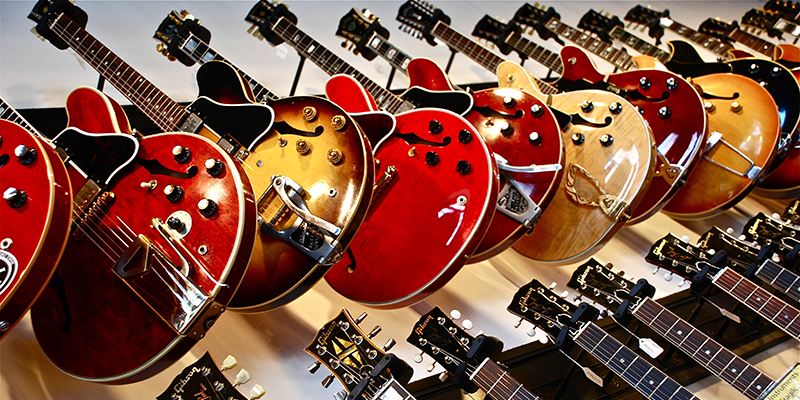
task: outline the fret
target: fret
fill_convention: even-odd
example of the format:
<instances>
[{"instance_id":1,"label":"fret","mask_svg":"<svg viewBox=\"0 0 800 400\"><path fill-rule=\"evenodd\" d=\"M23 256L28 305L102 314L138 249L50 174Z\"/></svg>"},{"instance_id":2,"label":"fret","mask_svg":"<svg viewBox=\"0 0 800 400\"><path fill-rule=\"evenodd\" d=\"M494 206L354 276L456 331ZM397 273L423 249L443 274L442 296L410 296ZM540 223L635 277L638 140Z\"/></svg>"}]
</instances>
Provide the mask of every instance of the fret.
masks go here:
<instances>
[{"instance_id":1,"label":"fret","mask_svg":"<svg viewBox=\"0 0 800 400\"><path fill-rule=\"evenodd\" d=\"M735 41L739 42L752 49L762 54L772 57L775 55L775 45L753 35L738 29L727 35Z\"/></svg>"},{"instance_id":2,"label":"fret","mask_svg":"<svg viewBox=\"0 0 800 400\"><path fill-rule=\"evenodd\" d=\"M402 51L390 43L384 38L375 33L374 32L366 44L380 55L389 61L392 66L406 73L408 63L413 58Z\"/></svg>"},{"instance_id":3,"label":"fret","mask_svg":"<svg viewBox=\"0 0 800 400\"><path fill-rule=\"evenodd\" d=\"M756 276L767 282L772 286L796 300L800 301L800 276L771 261L768 260L756 270Z\"/></svg>"},{"instance_id":4,"label":"fret","mask_svg":"<svg viewBox=\"0 0 800 400\"><path fill-rule=\"evenodd\" d=\"M638 391L647 397L653 399L697 399L691 393L669 377L633 352L593 323L586 323L574 338L575 342L591 354Z\"/></svg>"},{"instance_id":5,"label":"fret","mask_svg":"<svg viewBox=\"0 0 800 400\"><path fill-rule=\"evenodd\" d=\"M644 40L620 28L615 28L615 31L620 31L617 38L635 50L641 53L655 58L663 63L667 62L671 58L671 54L656 47Z\"/></svg>"},{"instance_id":6,"label":"fret","mask_svg":"<svg viewBox=\"0 0 800 400\"><path fill-rule=\"evenodd\" d=\"M672 21L672 24L667 28L685 37L711 51L719 55L726 56L729 50L733 50L733 46L726 44L720 40L693 30L679 23Z\"/></svg>"},{"instance_id":7,"label":"fret","mask_svg":"<svg viewBox=\"0 0 800 400\"><path fill-rule=\"evenodd\" d=\"M474 383L488 394L491 398L501 400L538 400L540 398L526 388L498 364L489 358L485 358L472 374L470 378Z\"/></svg>"},{"instance_id":8,"label":"fret","mask_svg":"<svg viewBox=\"0 0 800 400\"><path fill-rule=\"evenodd\" d=\"M8 104L0 97L0 119L6 120L17 124L33 134L38 137L43 138L35 128L26 120L12 107Z\"/></svg>"},{"instance_id":9,"label":"fret","mask_svg":"<svg viewBox=\"0 0 800 400\"><path fill-rule=\"evenodd\" d=\"M563 23L556 19L554 19L547 23L550 30L564 37L590 52L601 57L605 60L616 66L622 71L628 71L637 67L631 56L621 49L617 49L597 38L582 32Z\"/></svg>"}]
</instances>

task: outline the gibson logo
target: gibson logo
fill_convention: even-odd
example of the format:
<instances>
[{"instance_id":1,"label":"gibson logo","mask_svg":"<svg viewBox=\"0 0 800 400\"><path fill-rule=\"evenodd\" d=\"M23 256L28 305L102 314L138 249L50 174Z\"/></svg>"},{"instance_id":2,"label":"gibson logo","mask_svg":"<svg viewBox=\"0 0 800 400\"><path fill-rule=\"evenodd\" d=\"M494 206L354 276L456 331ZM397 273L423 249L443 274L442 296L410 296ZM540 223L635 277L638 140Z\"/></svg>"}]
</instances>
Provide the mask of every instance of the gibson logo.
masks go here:
<instances>
[{"instance_id":1,"label":"gibson logo","mask_svg":"<svg viewBox=\"0 0 800 400\"><path fill-rule=\"evenodd\" d=\"M190 372L173 387L175 393L182 393L184 392L184 388L186 384L190 382L192 376L197 372L201 372L202 370L201 368L197 367L193 367Z\"/></svg>"},{"instance_id":2,"label":"gibson logo","mask_svg":"<svg viewBox=\"0 0 800 400\"><path fill-rule=\"evenodd\" d=\"M335 323L331 323L325 331L320 331L319 335L317 339L317 343L321 345L325 345L333 331L339 324Z\"/></svg>"},{"instance_id":3,"label":"gibson logo","mask_svg":"<svg viewBox=\"0 0 800 400\"><path fill-rule=\"evenodd\" d=\"M434 319L433 315L428 315L426 319L421 323L416 326L414 330L415 333L421 336L423 336L423 332L425 328L430 321Z\"/></svg>"}]
</instances>

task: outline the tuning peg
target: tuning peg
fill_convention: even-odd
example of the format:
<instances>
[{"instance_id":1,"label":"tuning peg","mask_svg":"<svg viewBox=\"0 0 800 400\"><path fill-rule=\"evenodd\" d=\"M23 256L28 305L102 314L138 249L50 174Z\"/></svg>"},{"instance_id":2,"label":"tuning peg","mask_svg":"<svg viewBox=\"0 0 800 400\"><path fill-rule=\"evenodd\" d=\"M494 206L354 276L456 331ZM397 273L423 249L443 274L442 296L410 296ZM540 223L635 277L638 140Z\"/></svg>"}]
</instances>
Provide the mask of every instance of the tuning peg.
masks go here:
<instances>
[{"instance_id":1,"label":"tuning peg","mask_svg":"<svg viewBox=\"0 0 800 400\"><path fill-rule=\"evenodd\" d=\"M256 38L261 41L265 40L265 37L259 32L261 31L257 32Z\"/></svg>"},{"instance_id":2,"label":"tuning peg","mask_svg":"<svg viewBox=\"0 0 800 400\"><path fill-rule=\"evenodd\" d=\"M315 361L314 363L310 365L307 369L309 373L313 374L317 372L321 365L320 361Z\"/></svg>"},{"instance_id":3,"label":"tuning peg","mask_svg":"<svg viewBox=\"0 0 800 400\"><path fill-rule=\"evenodd\" d=\"M436 362L436 361L434 361L426 367L427 372L433 372L431 371L435 368Z\"/></svg>"},{"instance_id":4,"label":"tuning peg","mask_svg":"<svg viewBox=\"0 0 800 400\"><path fill-rule=\"evenodd\" d=\"M167 55L167 59L171 62L174 62L178 59L172 55Z\"/></svg>"},{"instance_id":5,"label":"tuning peg","mask_svg":"<svg viewBox=\"0 0 800 400\"><path fill-rule=\"evenodd\" d=\"M344 389L342 389L333 394L334 400L346 400L348 396L348 392Z\"/></svg>"},{"instance_id":6,"label":"tuning peg","mask_svg":"<svg viewBox=\"0 0 800 400\"><path fill-rule=\"evenodd\" d=\"M234 356L230 355L228 355L223 361L220 369L221 371L225 371L234 368L237 364L238 366L238 362Z\"/></svg>"},{"instance_id":7,"label":"tuning peg","mask_svg":"<svg viewBox=\"0 0 800 400\"><path fill-rule=\"evenodd\" d=\"M678 283L678 287L682 287L681 288L687 283L687 280L685 279L680 279L682 280Z\"/></svg>"},{"instance_id":8,"label":"tuning peg","mask_svg":"<svg viewBox=\"0 0 800 400\"><path fill-rule=\"evenodd\" d=\"M322 386L326 388L327 388L330 386L334 379L334 375L332 374L331 374L327 376L321 381Z\"/></svg>"},{"instance_id":9,"label":"tuning peg","mask_svg":"<svg viewBox=\"0 0 800 400\"><path fill-rule=\"evenodd\" d=\"M536 334L536 328L532 326L526 330L526 334L530 337L534 337Z\"/></svg>"},{"instance_id":10,"label":"tuning peg","mask_svg":"<svg viewBox=\"0 0 800 400\"><path fill-rule=\"evenodd\" d=\"M548 289L552 291L557 285L557 283L556 282L552 282L549 286Z\"/></svg>"},{"instance_id":11,"label":"tuning peg","mask_svg":"<svg viewBox=\"0 0 800 400\"><path fill-rule=\"evenodd\" d=\"M524 320L525 319L520 318L517 322L517 323L514 324L514 328L516 329L519 328Z\"/></svg>"},{"instance_id":12,"label":"tuning peg","mask_svg":"<svg viewBox=\"0 0 800 400\"><path fill-rule=\"evenodd\" d=\"M448 372L449 371L444 371L438 375L438 379L443 383L447 381L453 375Z\"/></svg>"},{"instance_id":13,"label":"tuning peg","mask_svg":"<svg viewBox=\"0 0 800 400\"><path fill-rule=\"evenodd\" d=\"M607 309L604 309L599 312L599 318L601 319L607 317L609 313Z\"/></svg>"},{"instance_id":14,"label":"tuning peg","mask_svg":"<svg viewBox=\"0 0 800 400\"><path fill-rule=\"evenodd\" d=\"M346 41L342 41L340 45L342 48L346 48L348 44L348 42Z\"/></svg>"},{"instance_id":15,"label":"tuning peg","mask_svg":"<svg viewBox=\"0 0 800 400\"><path fill-rule=\"evenodd\" d=\"M419 352L421 353L415 353L412 357L413 361L416 363L421 363L423 360L423 352Z\"/></svg>"},{"instance_id":16,"label":"tuning peg","mask_svg":"<svg viewBox=\"0 0 800 400\"><path fill-rule=\"evenodd\" d=\"M461 312L457 309L453 309L450 313L450 317L454 320L459 320L462 316Z\"/></svg>"},{"instance_id":17,"label":"tuning peg","mask_svg":"<svg viewBox=\"0 0 800 400\"><path fill-rule=\"evenodd\" d=\"M392 338L390 338L384 345L382 348L384 352L387 352L396 345L397 342Z\"/></svg>"},{"instance_id":18,"label":"tuning peg","mask_svg":"<svg viewBox=\"0 0 800 400\"><path fill-rule=\"evenodd\" d=\"M660 271L660 267L656 266L653 271L652 274L655 275Z\"/></svg>"},{"instance_id":19,"label":"tuning peg","mask_svg":"<svg viewBox=\"0 0 800 400\"><path fill-rule=\"evenodd\" d=\"M708 249L707 252L708 254L713 255L717 252L716 251L715 249Z\"/></svg>"},{"instance_id":20,"label":"tuning peg","mask_svg":"<svg viewBox=\"0 0 800 400\"><path fill-rule=\"evenodd\" d=\"M610 12L606 12L604 13L605 17L609 18L611 17L611 13Z\"/></svg>"},{"instance_id":21,"label":"tuning peg","mask_svg":"<svg viewBox=\"0 0 800 400\"><path fill-rule=\"evenodd\" d=\"M686 243L689 243L690 242L690 238L687 236L685 235L681 237L681 240Z\"/></svg>"},{"instance_id":22,"label":"tuning peg","mask_svg":"<svg viewBox=\"0 0 800 400\"><path fill-rule=\"evenodd\" d=\"M362 312L362 314L358 315L360 316L356 318L355 323L358 325L364 320L366 319L368 315L366 312Z\"/></svg>"},{"instance_id":23,"label":"tuning peg","mask_svg":"<svg viewBox=\"0 0 800 400\"><path fill-rule=\"evenodd\" d=\"M158 43L156 47L157 52L164 54L165 50L167 50L163 43Z\"/></svg>"},{"instance_id":24,"label":"tuning peg","mask_svg":"<svg viewBox=\"0 0 800 400\"><path fill-rule=\"evenodd\" d=\"M356 56L360 55L360 52L357 48L353 50L353 52Z\"/></svg>"},{"instance_id":25,"label":"tuning peg","mask_svg":"<svg viewBox=\"0 0 800 400\"><path fill-rule=\"evenodd\" d=\"M646 26L645 25L641 25L639 28L640 32L644 33L646 29Z\"/></svg>"},{"instance_id":26,"label":"tuning peg","mask_svg":"<svg viewBox=\"0 0 800 400\"><path fill-rule=\"evenodd\" d=\"M574 302L578 302L581 298L582 296L579 294L577 294L573 296L573 300Z\"/></svg>"},{"instance_id":27,"label":"tuning peg","mask_svg":"<svg viewBox=\"0 0 800 400\"><path fill-rule=\"evenodd\" d=\"M31 30L32 33L42 41L44 42L48 39L45 38L36 31L36 27L33 27Z\"/></svg>"},{"instance_id":28,"label":"tuning peg","mask_svg":"<svg viewBox=\"0 0 800 400\"><path fill-rule=\"evenodd\" d=\"M726 234L727 233L731 235L733 235L735 231L734 230L732 227L728 227L726 230Z\"/></svg>"},{"instance_id":29,"label":"tuning peg","mask_svg":"<svg viewBox=\"0 0 800 400\"><path fill-rule=\"evenodd\" d=\"M248 371L244 369L241 369L239 373L236 376L233 387L236 387L247 382L251 379L251 377Z\"/></svg>"},{"instance_id":30,"label":"tuning peg","mask_svg":"<svg viewBox=\"0 0 800 400\"><path fill-rule=\"evenodd\" d=\"M562 299L566 299L568 297L569 293L567 290L564 290L560 295L560 296Z\"/></svg>"},{"instance_id":31,"label":"tuning peg","mask_svg":"<svg viewBox=\"0 0 800 400\"><path fill-rule=\"evenodd\" d=\"M354 50L353 49L354 45L351 43L349 46L348 51Z\"/></svg>"},{"instance_id":32,"label":"tuning peg","mask_svg":"<svg viewBox=\"0 0 800 400\"><path fill-rule=\"evenodd\" d=\"M465 319L462 323L463 328L466 330L470 330L473 328L473 324L471 320L467 319Z\"/></svg>"},{"instance_id":33,"label":"tuning peg","mask_svg":"<svg viewBox=\"0 0 800 400\"><path fill-rule=\"evenodd\" d=\"M252 25L247 29L247 33L249 34L253 34L254 30L258 27L256 25Z\"/></svg>"},{"instance_id":34,"label":"tuning peg","mask_svg":"<svg viewBox=\"0 0 800 400\"><path fill-rule=\"evenodd\" d=\"M781 215L777 213L773 213L772 216L772 218L776 220L781 221Z\"/></svg>"},{"instance_id":35,"label":"tuning peg","mask_svg":"<svg viewBox=\"0 0 800 400\"><path fill-rule=\"evenodd\" d=\"M747 237L743 234L739 235L738 239L741 240L745 240L746 238Z\"/></svg>"},{"instance_id":36,"label":"tuning peg","mask_svg":"<svg viewBox=\"0 0 800 400\"><path fill-rule=\"evenodd\" d=\"M265 390L261 385L257 384L250 390L250 391L248 400L255 400L260 398L264 396L265 394Z\"/></svg>"},{"instance_id":37,"label":"tuning peg","mask_svg":"<svg viewBox=\"0 0 800 400\"><path fill-rule=\"evenodd\" d=\"M379 326L375 326L371 332L366 336L370 339L371 339L381 332L382 328L378 325Z\"/></svg>"},{"instance_id":38,"label":"tuning peg","mask_svg":"<svg viewBox=\"0 0 800 400\"><path fill-rule=\"evenodd\" d=\"M625 26L626 29L631 27L633 23L632 22L628 22Z\"/></svg>"},{"instance_id":39,"label":"tuning peg","mask_svg":"<svg viewBox=\"0 0 800 400\"><path fill-rule=\"evenodd\" d=\"M671 272L669 272L664 275L664 277L665 281L670 282L671 282L673 278L673 273Z\"/></svg>"}]
</instances>

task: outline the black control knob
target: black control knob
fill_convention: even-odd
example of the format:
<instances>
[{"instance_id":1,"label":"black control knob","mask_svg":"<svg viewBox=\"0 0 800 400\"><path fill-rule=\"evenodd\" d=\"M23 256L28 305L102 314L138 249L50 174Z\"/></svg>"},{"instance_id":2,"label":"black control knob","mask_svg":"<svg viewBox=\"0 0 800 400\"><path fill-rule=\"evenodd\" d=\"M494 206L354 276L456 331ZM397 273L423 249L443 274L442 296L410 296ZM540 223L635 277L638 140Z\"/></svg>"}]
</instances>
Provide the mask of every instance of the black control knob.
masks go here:
<instances>
[{"instance_id":1,"label":"black control knob","mask_svg":"<svg viewBox=\"0 0 800 400\"><path fill-rule=\"evenodd\" d=\"M588 100L585 100L581 102L580 106L582 111L586 113L588 113L593 110L593 106L594 108L592 101Z\"/></svg>"},{"instance_id":2,"label":"black control knob","mask_svg":"<svg viewBox=\"0 0 800 400\"><path fill-rule=\"evenodd\" d=\"M673 77L669 77L666 82L666 86L668 90L672 90L676 89L678 85L678 81Z\"/></svg>"},{"instance_id":3,"label":"black control knob","mask_svg":"<svg viewBox=\"0 0 800 400\"><path fill-rule=\"evenodd\" d=\"M612 145L614 140L612 135L608 134L603 134L600 139L600 143L605 147L611 146Z\"/></svg>"},{"instance_id":4,"label":"black control knob","mask_svg":"<svg viewBox=\"0 0 800 400\"><path fill-rule=\"evenodd\" d=\"M506 121L503 121L500 126L500 130L501 134L505 136L509 136L513 134L514 130L513 126Z\"/></svg>"},{"instance_id":5,"label":"black control knob","mask_svg":"<svg viewBox=\"0 0 800 400\"><path fill-rule=\"evenodd\" d=\"M772 70L772 76L775 77L776 77L781 74L782 70L781 67L777 66L775 66Z\"/></svg>"},{"instance_id":6,"label":"black control knob","mask_svg":"<svg viewBox=\"0 0 800 400\"><path fill-rule=\"evenodd\" d=\"M167 221L167 225L173 230L176 231L181 232L185 230L185 224L178 218L174 217L170 217Z\"/></svg>"},{"instance_id":7,"label":"black control knob","mask_svg":"<svg viewBox=\"0 0 800 400\"><path fill-rule=\"evenodd\" d=\"M177 185L166 185L163 192L167 200L173 203L178 202L182 197L184 193L183 189Z\"/></svg>"},{"instance_id":8,"label":"black control knob","mask_svg":"<svg viewBox=\"0 0 800 400\"><path fill-rule=\"evenodd\" d=\"M37 154L36 150L32 148L28 148L28 147L24 145L20 145L15 148L15 154L19 163L23 165L28 165L32 163L36 158Z\"/></svg>"},{"instance_id":9,"label":"black control knob","mask_svg":"<svg viewBox=\"0 0 800 400\"><path fill-rule=\"evenodd\" d=\"M582 133L576 133L572 135L571 138L574 144L579 145L585 142L585 135Z\"/></svg>"},{"instance_id":10,"label":"black control knob","mask_svg":"<svg viewBox=\"0 0 800 400\"><path fill-rule=\"evenodd\" d=\"M640 88L645 89L647 89L651 87L651 82L648 78L644 77L642 77L639 82L639 84Z\"/></svg>"},{"instance_id":11,"label":"black control knob","mask_svg":"<svg viewBox=\"0 0 800 400\"><path fill-rule=\"evenodd\" d=\"M503 100L503 103L505 107L509 109L514 107L516 104L516 99L510 96L505 96Z\"/></svg>"},{"instance_id":12,"label":"black control knob","mask_svg":"<svg viewBox=\"0 0 800 400\"><path fill-rule=\"evenodd\" d=\"M749 70L751 74L757 74L759 71L759 66L756 64L754 63L750 65Z\"/></svg>"},{"instance_id":13,"label":"black control knob","mask_svg":"<svg viewBox=\"0 0 800 400\"><path fill-rule=\"evenodd\" d=\"M544 111L544 108L538 104L534 104L531 108L531 113L534 117L538 117L537 118L542 116Z\"/></svg>"},{"instance_id":14,"label":"black control knob","mask_svg":"<svg viewBox=\"0 0 800 400\"><path fill-rule=\"evenodd\" d=\"M671 114L671 110L668 107L664 106L665 107L661 107L658 112L660 117L663 119L669 118Z\"/></svg>"},{"instance_id":15,"label":"black control knob","mask_svg":"<svg viewBox=\"0 0 800 400\"><path fill-rule=\"evenodd\" d=\"M213 200L209 199L203 199L198 202L198 207L199 211L204 217L209 218L217 212L218 208L217 204Z\"/></svg>"},{"instance_id":16,"label":"black control knob","mask_svg":"<svg viewBox=\"0 0 800 400\"><path fill-rule=\"evenodd\" d=\"M433 151L430 151L426 153L425 161L427 165L433 166L437 165L439 162L439 157L437 153Z\"/></svg>"},{"instance_id":17,"label":"black control knob","mask_svg":"<svg viewBox=\"0 0 800 400\"><path fill-rule=\"evenodd\" d=\"M529 142L533 145L538 145L542 142L542 138L540 134L537 133L539 132L532 132L529 136Z\"/></svg>"},{"instance_id":18,"label":"black control knob","mask_svg":"<svg viewBox=\"0 0 800 400\"><path fill-rule=\"evenodd\" d=\"M464 129L460 131L459 132L458 141L465 144L470 143L472 139L472 133L468 130Z\"/></svg>"},{"instance_id":19,"label":"black control knob","mask_svg":"<svg viewBox=\"0 0 800 400\"><path fill-rule=\"evenodd\" d=\"M187 162L190 158L192 152L187 148L179 145L172 148L172 152L174 160L179 163L183 163Z\"/></svg>"},{"instance_id":20,"label":"black control knob","mask_svg":"<svg viewBox=\"0 0 800 400\"><path fill-rule=\"evenodd\" d=\"M224 165L221 160L217 159L207 159L204 165L208 173L212 176L219 176L222 172L224 168Z\"/></svg>"},{"instance_id":21,"label":"black control knob","mask_svg":"<svg viewBox=\"0 0 800 400\"><path fill-rule=\"evenodd\" d=\"M11 187L5 190L3 197L5 201L13 208L17 208L22 207L25 203L27 199L27 195L24 190L19 190L13 187Z\"/></svg>"},{"instance_id":22,"label":"black control knob","mask_svg":"<svg viewBox=\"0 0 800 400\"><path fill-rule=\"evenodd\" d=\"M429 123L429 132L432 134L438 134L442 132L443 128L441 122L440 122L436 120L431 120Z\"/></svg>"},{"instance_id":23,"label":"black control knob","mask_svg":"<svg viewBox=\"0 0 800 400\"><path fill-rule=\"evenodd\" d=\"M457 164L456 171L462 175L466 175L471 171L471 167L469 162L465 160L459 160Z\"/></svg>"}]
</instances>

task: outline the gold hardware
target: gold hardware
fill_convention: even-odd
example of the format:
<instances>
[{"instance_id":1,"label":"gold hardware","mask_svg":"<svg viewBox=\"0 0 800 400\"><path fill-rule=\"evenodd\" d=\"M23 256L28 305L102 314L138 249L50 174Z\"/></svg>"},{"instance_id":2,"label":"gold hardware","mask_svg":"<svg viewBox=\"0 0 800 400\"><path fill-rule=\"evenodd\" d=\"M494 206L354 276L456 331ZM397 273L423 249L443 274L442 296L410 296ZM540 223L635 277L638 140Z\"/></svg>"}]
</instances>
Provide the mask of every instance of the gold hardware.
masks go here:
<instances>
[{"instance_id":1,"label":"gold hardware","mask_svg":"<svg viewBox=\"0 0 800 400\"><path fill-rule=\"evenodd\" d=\"M339 131L343 130L345 128L347 121L345 117L340 115L337 115L332 118L331 123L332 126L334 130Z\"/></svg>"},{"instance_id":2,"label":"gold hardware","mask_svg":"<svg viewBox=\"0 0 800 400\"><path fill-rule=\"evenodd\" d=\"M408 154L410 157L414 157L416 154L416 149L415 147L411 147L408 152Z\"/></svg>"},{"instance_id":3,"label":"gold hardware","mask_svg":"<svg viewBox=\"0 0 800 400\"><path fill-rule=\"evenodd\" d=\"M311 149L311 145L307 141L303 139L299 139L296 144L296 148L297 150L300 154L304 154L308 153Z\"/></svg>"},{"instance_id":4,"label":"gold hardware","mask_svg":"<svg viewBox=\"0 0 800 400\"><path fill-rule=\"evenodd\" d=\"M332 149L327 152L327 157L330 163L334 165L335 165L342 161L343 155L341 151L337 149Z\"/></svg>"},{"instance_id":5,"label":"gold hardware","mask_svg":"<svg viewBox=\"0 0 800 400\"><path fill-rule=\"evenodd\" d=\"M313 121L316 117L317 116L317 112L315 108L313 107L307 106L303 108L302 113L303 119L308 122L309 122Z\"/></svg>"}]
</instances>

